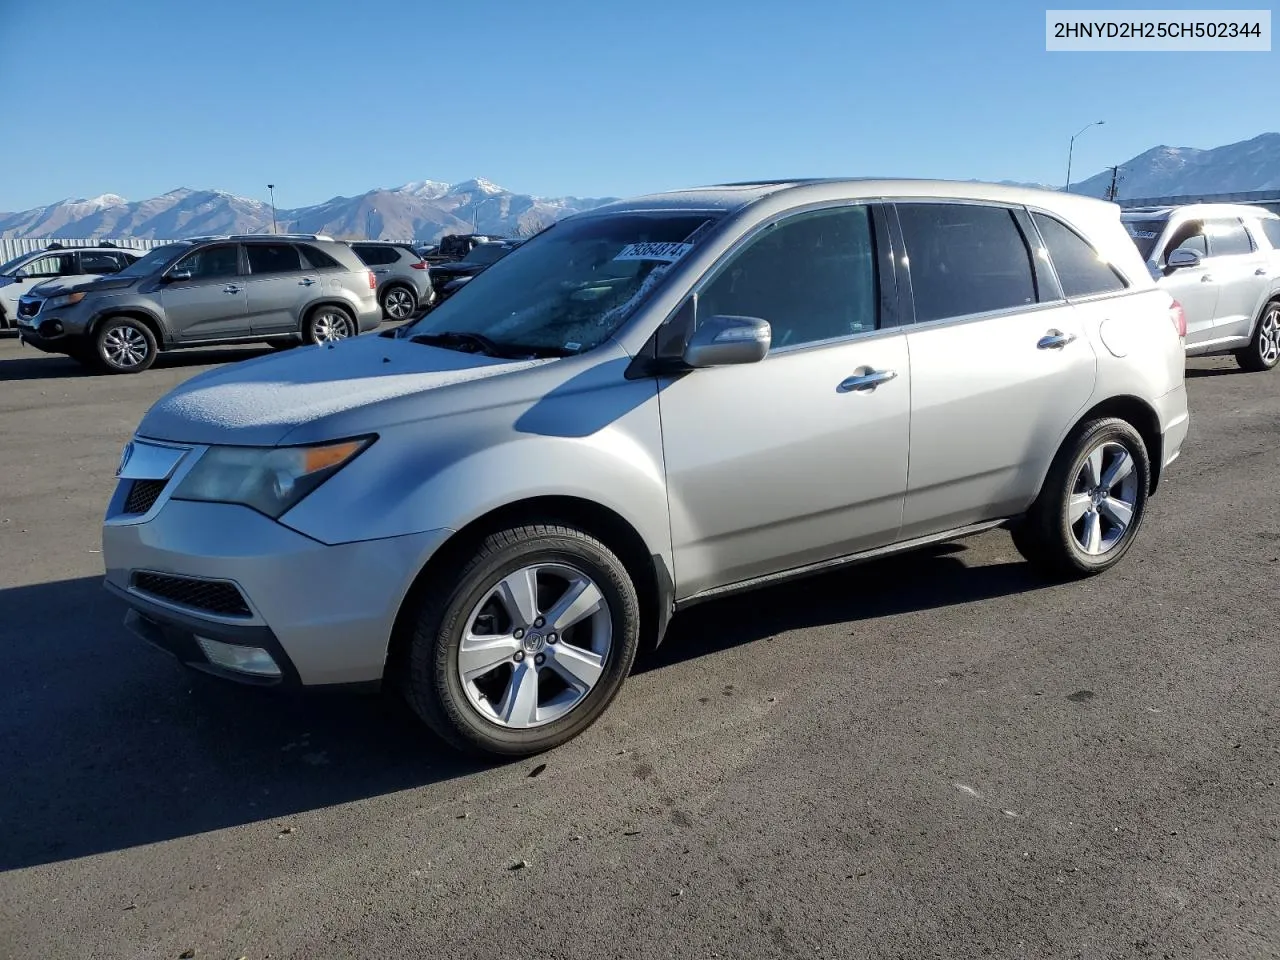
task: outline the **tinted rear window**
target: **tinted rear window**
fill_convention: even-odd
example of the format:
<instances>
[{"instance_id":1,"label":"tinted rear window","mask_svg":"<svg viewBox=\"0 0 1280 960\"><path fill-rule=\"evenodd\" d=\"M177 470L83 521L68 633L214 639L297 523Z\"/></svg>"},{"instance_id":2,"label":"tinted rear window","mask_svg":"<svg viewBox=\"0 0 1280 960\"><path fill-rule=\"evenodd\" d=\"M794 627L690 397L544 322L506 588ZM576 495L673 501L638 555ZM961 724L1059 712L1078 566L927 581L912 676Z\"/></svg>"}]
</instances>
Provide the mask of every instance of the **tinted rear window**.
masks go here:
<instances>
[{"instance_id":1,"label":"tinted rear window","mask_svg":"<svg viewBox=\"0 0 1280 960\"><path fill-rule=\"evenodd\" d=\"M1037 302L1030 251L1010 209L963 203L904 203L897 207L909 263L917 323L1026 306Z\"/></svg>"},{"instance_id":2,"label":"tinted rear window","mask_svg":"<svg viewBox=\"0 0 1280 960\"><path fill-rule=\"evenodd\" d=\"M253 243L245 245L251 273L256 274L296 272L302 269L300 257L297 249L289 244L260 244Z\"/></svg>"},{"instance_id":3,"label":"tinted rear window","mask_svg":"<svg viewBox=\"0 0 1280 960\"><path fill-rule=\"evenodd\" d=\"M1051 217L1037 213L1032 215L1046 246L1066 298L1082 297L1118 291L1125 289L1125 282L1109 264L1102 260L1090 244L1066 225Z\"/></svg>"},{"instance_id":4,"label":"tinted rear window","mask_svg":"<svg viewBox=\"0 0 1280 960\"><path fill-rule=\"evenodd\" d=\"M300 248L310 267L317 269L341 268L341 264L331 256L318 248L308 245L304 245Z\"/></svg>"},{"instance_id":5,"label":"tinted rear window","mask_svg":"<svg viewBox=\"0 0 1280 960\"><path fill-rule=\"evenodd\" d=\"M399 259L399 255L394 248L387 246L367 245L353 245L352 248L365 264L370 266L379 265L385 265L394 263Z\"/></svg>"},{"instance_id":6,"label":"tinted rear window","mask_svg":"<svg viewBox=\"0 0 1280 960\"><path fill-rule=\"evenodd\" d=\"M1133 240L1144 260L1151 259L1155 244L1166 227L1168 221L1163 219L1131 220L1125 219L1123 224L1131 239Z\"/></svg>"}]
</instances>

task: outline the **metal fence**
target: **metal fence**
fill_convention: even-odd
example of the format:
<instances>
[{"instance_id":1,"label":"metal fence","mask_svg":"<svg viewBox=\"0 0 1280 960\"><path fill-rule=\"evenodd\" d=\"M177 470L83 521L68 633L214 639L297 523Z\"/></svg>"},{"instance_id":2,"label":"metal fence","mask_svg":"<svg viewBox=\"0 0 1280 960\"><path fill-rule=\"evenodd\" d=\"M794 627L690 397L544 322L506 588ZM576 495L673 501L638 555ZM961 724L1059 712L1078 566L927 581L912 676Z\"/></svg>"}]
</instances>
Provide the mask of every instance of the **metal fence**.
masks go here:
<instances>
[{"instance_id":1,"label":"metal fence","mask_svg":"<svg viewBox=\"0 0 1280 960\"><path fill-rule=\"evenodd\" d=\"M166 240L148 240L131 238L64 239L60 238L0 238L0 264L25 254L45 250L52 243L57 243L67 248L93 246L100 244L106 239L115 246L123 248L145 250L170 242Z\"/></svg>"},{"instance_id":2,"label":"metal fence","mask_svg":"<svg viewBox=\"0 0 1280 960\"><path fill-rule=\"evenodd\" d=\"M1145 207L1176 206L1194 203L1236 203L1258 205L1280 214L1280 190L1243 192L1187 194L1183 195L1121 199L1116 201L1122 208Z\"/></svg>"}]
</instances>

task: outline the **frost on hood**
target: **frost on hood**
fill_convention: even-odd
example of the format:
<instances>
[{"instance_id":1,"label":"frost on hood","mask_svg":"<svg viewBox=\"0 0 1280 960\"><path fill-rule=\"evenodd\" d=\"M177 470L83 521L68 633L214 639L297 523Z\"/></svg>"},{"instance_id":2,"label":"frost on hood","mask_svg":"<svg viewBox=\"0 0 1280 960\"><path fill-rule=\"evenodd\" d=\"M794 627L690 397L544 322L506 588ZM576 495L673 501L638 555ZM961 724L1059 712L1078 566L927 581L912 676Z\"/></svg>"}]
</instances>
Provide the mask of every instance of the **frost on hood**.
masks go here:
<instances>
[{"instance_id":1,"label":"frost on hood","mask_svg":"<svg viewBox=\"0 0 1280 960\"><path fill-rule=\"evenodd\" d=\"M292 427L376 403L416 393L526 369L551 361L545 359L479 364L455 369L384 374L380 350L376 358L369 356L377 365L353 362L337 367L323 363L307 371L312 377L301 377L295 364L266 363L236 378L215 378L193 383L156 403L148 417L176 418L193 425L207 425L230 429L263 426Z\"/></svg>"}]
</instances>

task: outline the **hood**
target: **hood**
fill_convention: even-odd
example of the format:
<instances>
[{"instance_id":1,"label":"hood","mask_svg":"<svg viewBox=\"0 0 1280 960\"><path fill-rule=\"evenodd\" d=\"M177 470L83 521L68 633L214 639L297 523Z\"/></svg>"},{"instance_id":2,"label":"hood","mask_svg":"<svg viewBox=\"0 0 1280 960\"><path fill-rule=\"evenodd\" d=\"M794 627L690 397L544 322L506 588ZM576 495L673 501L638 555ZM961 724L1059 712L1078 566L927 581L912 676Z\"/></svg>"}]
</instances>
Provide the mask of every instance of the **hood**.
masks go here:
<instances>
[{"instance_id":1,"label":"hood","mask_svg":"<svg viewBox=\"0 0 1280 960\"><path fill-rule=\"evenodd\" d=\"M83 277L74 277L63 279L51 279L32 286L29 291L47 299L56 296L80 291L93 292L127 288L136 283L136 279L106 276L87 280Z\"/></svg>"},{"instance_id":2,"label":"hood","mask_svg":"<svg viewBox=\"0 0 1280 960\"><path fill-rule=\"evenodd\" d=\"M430 393L449 387L556 362L544 359L515 361L453 351L386 337L362 336L330 346L306 347L219 367L190 379L157 402L144 417L136 433L141 436L176 442L271 446L282 442L292 431L305 426L308 437L344 435L344 417L357 410L367 415L370 407Z\"/></svg>"}]
</instances>

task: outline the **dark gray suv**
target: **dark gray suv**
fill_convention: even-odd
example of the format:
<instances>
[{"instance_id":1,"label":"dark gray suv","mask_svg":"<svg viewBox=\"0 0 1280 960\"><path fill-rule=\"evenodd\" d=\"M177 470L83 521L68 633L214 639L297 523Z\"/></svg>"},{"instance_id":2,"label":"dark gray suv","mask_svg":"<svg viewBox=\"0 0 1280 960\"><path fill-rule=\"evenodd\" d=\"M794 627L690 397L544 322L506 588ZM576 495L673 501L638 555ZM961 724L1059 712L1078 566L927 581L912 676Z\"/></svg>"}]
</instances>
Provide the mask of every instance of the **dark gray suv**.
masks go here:
<instances>
[{"instance_id":1,"label":"dark gray suv","mask_svg":"<svg viewBox=\"0 0 1280 960\"><path fill-rule=\"evenodd\" d=\"M64 354L110 373L137 373L150 367L159 351L196 346L262 341L279 348L344 339L378 327L382 313L376 296L377 278L347 244L320 235L198 237L157 247L128 268L112 276L94 280L45 283L19 300L18 325L20 340L46 352Z\"/></svg>"}]
</instances>

